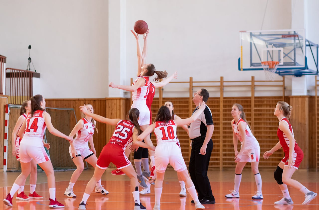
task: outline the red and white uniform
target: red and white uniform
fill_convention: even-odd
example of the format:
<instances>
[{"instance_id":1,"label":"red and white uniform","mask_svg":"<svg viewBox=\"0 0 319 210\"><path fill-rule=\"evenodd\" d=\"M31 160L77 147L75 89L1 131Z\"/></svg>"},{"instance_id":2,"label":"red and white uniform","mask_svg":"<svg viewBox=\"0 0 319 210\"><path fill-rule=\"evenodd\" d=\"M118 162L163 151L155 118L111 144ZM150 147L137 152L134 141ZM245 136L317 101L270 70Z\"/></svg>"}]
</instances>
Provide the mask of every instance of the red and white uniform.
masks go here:
<instances>
[{"instance_id":1,"label":"red and white uniform","mask_svg":"<svg viewBox=\"0 0 319 210\"><path fill-rule=\"evenodd\" d=\"M166 169L168 164L169 164L173 167L175 171L182 171L187 169L185 162L182 156L181 150L179 146L179 142L176 133L177 127L174 121L172 120L166 122L161 122L159 121L155 122L155 127L154 132L156 136L157 142L157 146L155 150L155 170L161 173L164 173Z\"/></svg>"},{"instance_id":2,"label":"red and white uniform","mask_svg":"<svg viewBox=\"0 0 319 210\"><path fill-rule=\"evenodd\" d=\"M112 161L112 163L118 168L116 169L121 169L126 167L130 165L131 163L125 155L125 151L126 147L132 144L132 137L134 128L134 124L131 121L127 120L123 120L119 121L111 138L108 144L106 144L103 148L97 162L96 166L102 169L106 169Z\"/></svg>"},{"instance_id":3,"label":"red and white uniform","mask_svg":"<svg viewBox=\"0 0 319 210\"><path fill-rule=\"evenodd\" d=\"M238 153L238 158L240 158L240 162L259 162L260 158L260 148L259 144L257 140L253 135L248 125L244 120L240 118L237 123L234 120L232 127L233 127L233 131L241 143L241 149L239 155ZM239 128L239 123L244 123L245 127L245 142L243 142L243 140L240 135Z\"/></svg>"},{"instance_id":4,"label":"red and white uniform","mask_svg":"<svg viewBox=\"0 0 319 210\"><path fill-rule=\"evenodd\" d=\"M285 163L285 166L288 166L289 154L289 140L282 130L281 131L278 127L277 133L280 143L284 151L285 156L282 160L283 163ZM295 144L293 154L293 164L292 166L297 169L300 165L302 161L304 156L303 152L299 146L298 145L296 141L295 140ZM293 137L294 137L293 129L290 123L287 118L284 117L280 122L283 121L287 123L291 132Z\"/></svg>"},{"instance_id":5,"label":"red and white uniform","mask_svg":"<svg viewBox=\"0 0 319 210\"><path fill-rule=\"evenodd\" d=\"M31 161L33 158L37 164L45 162L49 160L49 158L44 148L43 143L43 137L46 129L46 125L43 116L44 111L40 110L38 110L34 112L33 116L32 118L30 113L27 118L26 123L25 133L20 145L20 162L26 163Z\"/></svg>"},{"instance_id":6,"label":"red and white uniform","mask_svg":"<svg viewBox=\"0 0 319 210\"><path fill-rule=\"evenodd\" d=\"M82 119L83 123L83 128L81 128L78 132L76 137L73 142L73 144L75 148L77 153L76 157L80 156L84 159L86 159L94 154L90 149L88 145L88 142L93 135L94 133L94 129L95 127L93 123L88 121L86 118L84 118ZM69 152L72 159L71 145L69 148Z\"/></svg>"},{"instance_id":7,"label":"red and white uniform","mask_svg":"<svg viewBox=\"0 0 319 210\"><path fill-rule=\"evenodd\" d=\"M138 77L133 84L133 85L141 78L145 80L145 82L144 86L141 87L134 91L132 95L133 104L132 104L131 108L136 108L138 109L140 113L138 122L140 126L147 125L151 124L150 123L150 110L147 105L146 100L147 102L147 97L149 93L149 85L150 87L149 77L148 77L140 76L142 77Z\"/></svg>"},{"instance_id":8,"label":"red and white uniform","mask_svg":"<svg viewBox=\"0 0 319 210\"><path fill-rule=\"evenodd\" d=\"M20 160L19 153L19 149L21 141L22 140L18 135L20 129L21 128L22 124L21 124L20 128L18 130L16 137L15 144L16 155L16 159L19 161ZM27 115L25 114L21 115L26 119L27 119Z\"/></svg>"}]
</instances>

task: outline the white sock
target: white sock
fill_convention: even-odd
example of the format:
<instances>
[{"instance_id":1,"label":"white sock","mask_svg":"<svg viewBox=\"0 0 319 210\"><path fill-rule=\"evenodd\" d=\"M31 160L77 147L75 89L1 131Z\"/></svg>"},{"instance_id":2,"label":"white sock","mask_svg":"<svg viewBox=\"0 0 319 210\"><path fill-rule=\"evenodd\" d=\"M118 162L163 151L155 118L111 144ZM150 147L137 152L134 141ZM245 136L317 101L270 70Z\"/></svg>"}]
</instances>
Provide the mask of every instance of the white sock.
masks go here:
<instances>
[{"instance_id":1,"label":"white sock","mask_svg":"<svg viewBox=\"0 0 319 210\"><path fill-rule=\"evenodd\" d=\"M242 174L235 174L234 185L234 190L237 192L239 192L239 189L242 177Z\"/></svg>"},{"instance_id":2,"label":"white sock","mask_svg":"<svg viewBox=\"0 0 319 210\"><path fill-rule=\"evenodd\" d=\"M100 187L101 185L101 179L96 183L96 187Z\"/></svg>"},{"instance_id":3,"label":"white sock","mask_svg":"<svg viewBox=\"0 0 319 210\"><path fill-rule=\"evenodd\" d=\"M88 194L84 193L82 199L81 204L82 202L82 201L86 204L88 199L90 196L90 194Z\"/></svg>"},{"instance_id":4,"label":"white sock","mask_svg":"<svg viewBox=\"0 0 319 210\"><path fill-rule=\"evenodd\" d=\"M12 197L13 197L16 192L17 192L20 187L20 186L14 183L10 191L11 198Z\"/></svg>"},{"instance_id":5,"label":"white sock","mask_svg":"<svg viewBox=\"0 0 319 210\"><path fill-rule=\"evenodd\" d=\"M185 187L185 182L183 181L179 181L181 188L182 189L186 188Z\"/></svg>"},{"instance_id":6,"label":"white sock","mask_svg":"<svg viewBox=\"0 0 319 210\"><path fill-rule=\"evenodd\" d=\"M257 188L257 192L262 192L262 181L260 173L256 173L258 174L255 174L255 180Z\"/></svg>"},{"instance_id":7,"label":"white sock","mask_svg":"<svg viewBox=\"0 0 319 210\"><path fill-rule=\"evenodd\" d=\"M133 198L135 203L140 204L139 193L139 191L133 191L132 194L133 194Z\"/></svg>"},{"instance_id":8,"label":"white sock","mask_svg":"<svg viewBox=\"0 0 319 210\"><path fill-rule=\"evenodd\" d=\"M34 185L30 184L30 192L31 194L35 192L36 186L37 185Z\"/></svg>"},{"instance_id":9,"label":"white sock","mask_svg":"<svg viewBox=\"0 0 319 210\"><path fill-rule=\"evenodd\" d=\"M154 156L150 156L151 163L150 161L150 163L151 167L155 165L155 157Z\"/></svg>"},{"instance_id":10,"label":"white sock","mask_svg":"<svg viewBox=\"0 0 319 210\"><path fill-rule=\"evenodd\" d=\"M75 184L76 183L73 183L69 182L68 190L69 189L73 189L73 188Z\"/></svg>"},{"instance_id":11,"label":"white sock","mask_svg":"<svg viewBox=\"0 0 319 210\"><path fill-rule=\"evenodd\" d=\"M20 186L18 191L18 195L19 194L24 191L24 186Z\"/></svg>"},{"instance_id":12,"label":"white sock","mask_svg":"<svg viewBox=\"0 0 319 210\"><path fill-rule=\"evenodd\" d=\"M289 191L287 188L286 190L282 190L283 196L285 198L290 199L290 196Z\"/></svg>"},{"instance_id":13,"label":"white sock","mask_svg":"<svg viewBox=\"0 0 319 210\"><path fill-rule=\"evenodd\" d=\"M55 194L56 196L56 188L49 188L49 196L51 200L55 200L56 199Z\"/></svg>"},{"instance_id":14,"label":"white sock","mask_svg":"<svg viewBox=\"0 0 319 210\"><path fill-rule=\"evenodd\" d=\"M155 206L158 205L160 205L160 201L162 192L162 188L155 188Z\"/></svg>"},{"instance_id":15,"label":"white sock","mask_svg":"<svg viewBox=\"0 0 319 210\"><path fill-rule=\"evenodd\" d=\"M196 191L194 184L192 187L188 188L187 189L187 190L191 196L194 201L194 202L196 205L199 201Z\"/></svg>"},{"instance_id":16,"label":"white sock","mask_svg":"<svg viewBox=\"0 0 319 210\"><path fill-rule=\"evenodd\" d=\"M303 186L300 190L302 193L306 194L310 192L307 188Z\"/></svg>"}]
</instances>

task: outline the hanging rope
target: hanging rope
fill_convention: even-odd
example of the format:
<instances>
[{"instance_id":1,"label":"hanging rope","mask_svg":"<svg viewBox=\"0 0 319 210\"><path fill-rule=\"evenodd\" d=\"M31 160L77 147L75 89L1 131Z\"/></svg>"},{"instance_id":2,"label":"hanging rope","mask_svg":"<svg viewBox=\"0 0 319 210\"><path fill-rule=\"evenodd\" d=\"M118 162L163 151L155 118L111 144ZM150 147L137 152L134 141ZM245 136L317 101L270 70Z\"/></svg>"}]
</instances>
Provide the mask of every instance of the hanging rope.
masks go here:
<instances>
[{"instance_id":1,"label":"hanging rope","mask_svg":"<svg viewBox=\"0 0 319 210\"><path fill-rule=\"evenodd\" d=\"M261 26L261 31L263 28L263 26L266 13L268 5L268 0L267 1L265 9L263 18Z\"/></svg>"}]
</instances>

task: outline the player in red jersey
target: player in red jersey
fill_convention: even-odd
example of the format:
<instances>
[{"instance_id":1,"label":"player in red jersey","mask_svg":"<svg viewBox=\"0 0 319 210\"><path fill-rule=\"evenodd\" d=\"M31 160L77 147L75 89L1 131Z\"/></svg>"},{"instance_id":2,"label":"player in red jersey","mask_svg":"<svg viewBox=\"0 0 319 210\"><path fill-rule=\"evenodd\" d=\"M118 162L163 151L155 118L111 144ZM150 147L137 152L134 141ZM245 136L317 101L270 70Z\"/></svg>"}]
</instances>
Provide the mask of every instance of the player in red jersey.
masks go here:
<instances>
[{"instance_id":1,"label":"player in red jersey","mask_svg":"<svg viewBox=\"0 0 319 210\"><path fill-rule=\"evenodd\" d=\"M22 103L20 111L20 116L17 121L13 130L12 135L12 145L16 145L12 147L12 152L13 156L15 156L18 161L20 161L19 150L21 139L18 135L19 131L22 126L23 123L26 119L31 110L31 102L32 101L28 100ZM31 162L30 189L29 197L24 193L24 184L19 188L18 193L16 198L19 200L29 200L29 198L37 198L35 199L44 198L35 192L37 179L37 165L33 159ZM43 142L45 147L49 150L50 145L44 142Z\"/></svg>"},{"instance_id":2,"label":"player in red jersey","mask_svg":"<svg viewBox=\"0 0 319 210\"><path fill-rule=\"evenodd\" d=\"M274 177L278 184L283 194L283 198L275 203L276 204L281 205L294 204L288 192L287 184L299 190L305 195L305 199L303 205L307 204L317 196L317 194L309 190L299 182L291 178L294 173L298 168L304 156L303 152L299 146L294 138L293 130L289 120L291 113L292 108L287 102L279 101L276 106L274 114L279 120L279 126L277 134L279 141L272 149L264 153L264 158L267 159L276 151L282 147L284 151L285 156L282 160L277 167L276 171L274 173Z\"/></svg>"},{"instance_id":3,"label":"player in red jersey","mask_svg":"<svg viewBox=\"0 0 319 210\"><path fill-rule=\"evenodd\" d=\"M110 140L103 148L98 159L93 176L87 185L81 202L78 209L86 209L86 204L91 192L93 191L94 187L98 180L100 180L104 172L107 168L111 162L119 169L120 169L130 178L131 182L131 187L135 205L134 209L146 209L140 202L139 196L137 175L131 163L125 155L125 151L126 147L133 143L138 145L138 146L150 148L154 150L154 146L150 140L146 140L146 144L142 142L137 141L137 135L141 132L140 127L138 123L139 114L139 110L136 108L132 108L129 112L129 120L111 119L100 116L92 113L87 110L85 106L81 106L80 108L83 113L87 116L89 116L98 121L104 123L116 126L115 130Z\"/></svg>"},{"instance_id":4,"label":"player in red jersey","mask_svg":"<svg viewBox=\"0 0 319 210\"><path fill-rule=\"evenodd\" d=\"M81 119L80 119L71 132L69 136L72 138L76 135L76 137L70 145L69 150L70 155L73 161L77 168L73 173L70 180L69 185L66 189L64 195L65 195L71 198L75 198L76 196L73 191L73 187L84 169L84 160L92 166L95 167L97 162L96 151L94 147L93 139L94 129L96 128L96 124L95 120L88 116L83 115L85 116ZM103 195L107 195L109 192L105 190L101 184L101 180L99 180L95 188L95 192L103 194ZM86 107L89 112L94 113L93 105L87 103ZM90 143L91 149L89 147L88 142Z\"/></svg>"},{"instance_id":5,"label":"player in red jersey","mask_svg":"<svg viewBox=\"0 0 319 210\"><path fill-rule=\"evenodd\" d=\"M49 207L52 208L63 208L64 206L56 200L55 195L56 188L55 187L55 180L53 167L51 161L48 156L43 146L43 137L47 126L50 133L54 135L65 139L71 142L74 140L63 134L54 128L51 122L51 118L49 114L45 110L45 101L42 95L36 95L31 98L31 112L28 116L27 120L23 124L19 131L19 135L22 139L20 146L20 160L22 173L18 176L13 185L10 192L4 200L4 203L9 206L12 206L12 198L16 191L24 184L26 179L30 173L31 169L31 160L33 159L45 172L47 176L50 196L49 197L50 202Z\"/></svg>"},{"instance_id":6,"label":"player in red jersey","mask_svg":"<svg viewBox=\"0 0 319 210\"><path fill-rule=\"evenodd\" d=\"M258 169L260 157L260 148L259 144L257 140L252 133L246 119L244 109L242 105L235 103L232 107L231 113L233 118L234 118L231 122L233 133L233 140L236 166L235 170L234 189L230 194L225 195L226 198L239 198L239 189L241 181L243 169L248 162L252 163L251 164L251 168L254 175L257 188L257 193L251 199L263 199L262 190L262 181L261 176ZM239 140L241 143L241 148L238 153L237 146Z\"/></svg>"},{"instance_id":7,"label":"player in red jersey","mask_svg":"<svg viewBox=\"0 0 319 210\"><path fill-rule=\"evenodd\" d=\"M206 209L199 201L196 191L195 187L188 173L188 171L179 146L179 142L176 134L177 126L181 126L186 125L195 121L204 110L206 108L206 104L203 102L200 106L198 110L189 118L185 119L177 119L173 120L169 110L166 106L162 106L159 110L156 117L155 122L146 129L142 134L138 136L138 140L142 140L153 131L154 131L157 141L157 146L155 150L155 166L156 174L157 178L155 182L155 203L154 210L160 210L160 199L162 192L162 188L164 177L165 172L168 164L170 164L179 175L180 177L186 184L187 189L194 201L196 209Z\"/></svg>"},{"instance_id":8,"label":"player in red jersey","mask_svg":"<svg viewBox=\"0 0 319 210\"><path fill-rule=\"evenodd\" d=\"M133 92L132 95L133 104L132 104L131 108L137 108L140 112L140 117L138 122L142 130L144 130L150 125L151 117L151 113L150 108L155 92L155 88L164 86L170 82L174 78L176 78L176 73L167 79L161 82L157 83L151 83L149 78L155 74L157 74L157 78L154 79L157 81L167 77L167 71L156 71L154 65L145 63L146 59L147 39L148 31L144 36L144 42L143 53L140 49L138 35L132 32L136 39L137 43L138 70L137 74L138 78L134 82L132 86L116 85L111 82L109 86L113 88L117 88L128 91ZM148 152L146 149L140 148L134 153L134 160L135 166L139 181L142 187L146 188L150 187L145 183L144 177L148 178L150 175L148 161ZM144 172L143 174L141 166L143 163ZM129 150L128 152L125 154L129 154ZM150 139L149 135L147 138ZM116 172L113 173L116 174Z\"/></svg>"}]
</instances>

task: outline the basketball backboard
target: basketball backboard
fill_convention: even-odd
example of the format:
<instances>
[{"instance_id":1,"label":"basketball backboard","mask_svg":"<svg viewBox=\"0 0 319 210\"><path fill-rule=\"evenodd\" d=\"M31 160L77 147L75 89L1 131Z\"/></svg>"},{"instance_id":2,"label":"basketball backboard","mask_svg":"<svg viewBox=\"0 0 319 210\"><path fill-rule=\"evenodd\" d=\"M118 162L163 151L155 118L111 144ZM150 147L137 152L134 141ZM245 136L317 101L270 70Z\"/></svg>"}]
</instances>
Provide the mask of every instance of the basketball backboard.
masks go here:
<instances>
[{"instance_id":1,"label":"basketball backboard","mask_svg":"<svg viewBox=\"0 0 319 210\"><path fill-rule=\"evenodd\" d=\"M278 61L279 63L277 71L288 69L299 69L297 70L307 69L306 53L305 48L305 32L302 28L301 30L278 30L246 31L240 31L240 57L238 63L238 69L242 71L253 70L263 70L261 62L266 61Z\"/></svg>"}]
</instances>

